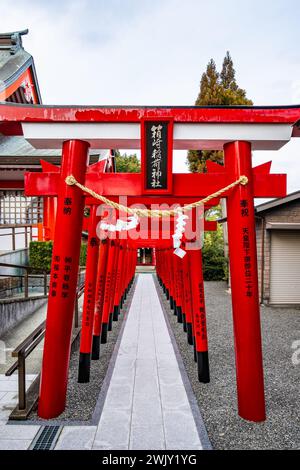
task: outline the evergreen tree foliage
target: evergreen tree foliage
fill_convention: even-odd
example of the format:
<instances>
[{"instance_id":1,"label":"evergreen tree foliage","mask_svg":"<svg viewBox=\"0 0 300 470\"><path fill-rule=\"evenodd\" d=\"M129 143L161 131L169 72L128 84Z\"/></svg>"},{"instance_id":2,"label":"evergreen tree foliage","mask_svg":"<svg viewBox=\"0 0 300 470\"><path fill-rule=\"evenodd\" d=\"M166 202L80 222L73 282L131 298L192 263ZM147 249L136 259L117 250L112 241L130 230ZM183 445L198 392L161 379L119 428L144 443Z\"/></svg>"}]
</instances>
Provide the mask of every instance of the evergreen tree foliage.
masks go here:
<instances>
[{"instance_id":1,"label":"evergreen tree foliage","mask_svg":"<svg viewBox=\"0 0 300 470\"><path fill-rule=\"evenodd\" d=\"M221 90L220 77L219 73L217 71L216 65L213 59L211 59L207 66L206 72L202 74L200 85L200 89L195 105L219 105L220 103Z\"/></svg>"},{"instance_id":2,"label":"evergreen tree foliage","mask_svg":"<svg viewBox=\"0 0 300 470\"><path fill-rule=\"evenodd\" d=\"M230 55L229 51L227 51L226 55L223 62L222 70L220 74L221 82L224 89L230 89L234 91L236 91L238 88L235 78L235 71L233 66L233 62Z\"/></svg>"},{"instance_id":3,"label":"evergreen tree foliage","mask_svg":"<svg viewBox=\"0 0 300 470\"><path fill-rule=\"evenodd\" d=\"M240 105L253 105L252 101L246 97L246 91L238 86L235 75L235 71L232 59L228 50L223 62L221 73L218 73L216 65L213 59L210 60L207 66L206 72L202 75L200 83L200 90L195 103L196 106L217 106ZM211 160L223 165L223 151L217 151L198 150L192 150L188 152L188 167L191 172L206 172L206 161Z\"/></svg>"},{"instance_id":4,"label":"evergreen tree foliage","mask_svg":"<svg viewBox=\"0 0 300 470\"><path fill-rule=\"evenodd\" d=\"M232 59L229 52L228 50L223 62L222 70L220 76L221 85L222 89L221 93L222 95L222 105L253 105L253 102L246 97L246 91L238 86L236 80L235 75L235 71Z\"/></svg>"},{"instance_id":5,"label":"evergreen tree foliage","mask_svg":"<svg viewBox=\"0 0 300 470\"><path fill-rule=\"evenodd\" d=\"M140 161L137 156L136 154L132 154L128 155L125 153L126 154L121 154L119 150L115 150L115 154L116 172L127 173L137 173L141 172L141 166Z\"/></svg>"},{"instance_id":6,"label":"evergreen tree foliage","mask_svg":"<svg viewBox=\"0 0 300 470\"><path fill-rule=\"evenodd\" d=\"M219 223L215 232L205 232L204 237L204 242L202 250L203 268L204 279L207 281L213 280L215 281L228 280L228 261L224 254L224 247L223 226ZM221 218L222 213L220 205L207 211L206 216L207 220L215 220Z\"/></svg>"}]
</instances>

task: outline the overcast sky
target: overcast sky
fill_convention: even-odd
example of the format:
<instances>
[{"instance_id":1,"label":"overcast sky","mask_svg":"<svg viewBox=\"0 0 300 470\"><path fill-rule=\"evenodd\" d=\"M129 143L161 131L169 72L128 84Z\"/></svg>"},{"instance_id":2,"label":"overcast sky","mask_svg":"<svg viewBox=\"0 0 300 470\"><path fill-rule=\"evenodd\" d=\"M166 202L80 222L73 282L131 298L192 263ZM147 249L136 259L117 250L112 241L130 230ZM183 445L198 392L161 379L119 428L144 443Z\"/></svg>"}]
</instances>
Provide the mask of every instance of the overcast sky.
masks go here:
<instances>
[{"instance_id":1,"label":"overcast sky","mask_svg":"<svg viewBox=\"0 0 300 470\"><path fill-rule=\"evenodd\" d=\"M193 105L198 92L200 78L210 58L214 58L220 69L226 50L230 51L236 68L238 84L247 90L248 97L257 105L300 104L300 56L299 39L300 3L295 0L85 0L0 0L0 30L4 32L29 28L29 34L23 41L25 48L34 56L42 97L44 104L149 105ZM291 142L279 152L255 152L254 163L273 160L273 172L288 172L288 191L300 190L300 139ZM185 164L185 153L176 153L175 171L187 171Z\"/></svg>"}]
</instances>

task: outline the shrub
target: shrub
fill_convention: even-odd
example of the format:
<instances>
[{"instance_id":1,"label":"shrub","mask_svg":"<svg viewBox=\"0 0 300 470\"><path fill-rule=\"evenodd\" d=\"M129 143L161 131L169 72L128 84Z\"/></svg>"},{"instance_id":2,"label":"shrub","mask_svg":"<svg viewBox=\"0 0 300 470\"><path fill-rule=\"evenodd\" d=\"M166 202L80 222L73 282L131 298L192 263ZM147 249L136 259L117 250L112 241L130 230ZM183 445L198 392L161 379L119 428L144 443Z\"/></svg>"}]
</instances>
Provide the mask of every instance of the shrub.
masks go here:
<instances>
[{"instance_id":1,"label":"shrub","mask_svg":"<svg viewBox=\"0 0 300 470\"><path fill-rule=\"evenodd\" d=\"M49 272L50 271L53 243L52 241L46 241L42 242L38 241L31 241L29 248L29 265L34 268L47 270L45 271Z\"/></svg>"},{"instance_id":2,"label":"shrub","mask_svg":"<svg viewBox=\"0 0 300 470\"><path fill-rule=\"evenodd\" d=\"M85 266L86 264L87 249L87 245L88 244L84 243L82 245L81 243L80 260L80 266Z\"/></svg>"},{"instance_id":3,"label":"shrub","mask_svg":"<svg viewBox=\"0 0 300 470\"><path fill-rule=\"evenodd\" d=\"M203 259L203 267L204 279L208 281L213 281L228 280L228 261L224 254L224 241L222 225L218 224L216 232L206 232L204 236L204 242L202 251ZM208 219L213 220L220 218L221 214L221 210L219 206L208 211Z\"/></svg>"},{"instance_id":4,"label":"shrub","mask_svg":"<svg viewBox=\"0 0 300 470\"><path fill-rule=\"evenodd\" d=\"M47 270L45 271L50 272L50 270L52 257L53 241L31 241L29 248L29 265L34 268ZM82 243L80 254L80 265L85 267L86 261L86 255L87 245Z\"/></svg>"},{"instance_id":5,"label":"shrub","mask_svg":"<svg viewBox=\"0 0 300 470\"><path fill-rule=\"evenodd\" d=\"M204 243L202 252L203 256L203 263L204 279L207 281L215 281L226 280L228 276L227 261L224 255L223 247L215 246L213 243L212 245Z\"/></svg>"}]
</instances>

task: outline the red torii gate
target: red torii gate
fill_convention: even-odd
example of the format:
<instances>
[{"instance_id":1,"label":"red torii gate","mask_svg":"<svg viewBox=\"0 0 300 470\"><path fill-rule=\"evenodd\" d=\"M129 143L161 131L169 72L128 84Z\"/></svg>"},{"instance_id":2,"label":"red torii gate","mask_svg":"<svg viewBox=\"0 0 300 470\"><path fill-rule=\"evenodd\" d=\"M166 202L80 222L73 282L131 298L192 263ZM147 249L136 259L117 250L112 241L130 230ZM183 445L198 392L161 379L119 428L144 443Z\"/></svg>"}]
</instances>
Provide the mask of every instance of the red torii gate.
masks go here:
<instances>
[{"instance_id":1,"label":"red torii gate","mask_svg":"<svg viewBox=\"0 0 300 470\"><path fill-rule=\"evenodd\" d=\"M52 147L64 146L60 173L26 174L26 191L28 195L58 196L58 205L52 265L39 408L40 417L49 418L58 416L65 407L71 328L77 278L81 228L84 204L84 195L78 188L65 184L65 178L72 174L78 182L114 201L121 195L128 196L128 205L139 203L149 204L162 202L186 204L206 196L244 176L248 177L248 185L240 185L222 195L227 198L227 213L232 284L232 301L234 325L239 413L241 417L254 421L265 420L265 411L259 309L254 210L253 197L280 197L286 194L286 175L271 175L269 165L262 165L253 171L251 163L251 149L279 149L293 137L299 137L300 106L280 107L204 107L123 107L76 107L0 105L0 132L12 135L22 135L35 146ZM162 191L145 188L145 159L142 174L102 174L87 170L88 148L141 148L145 155L145 127L147 122L160 122L168 124L168 154L174 149L223 149L225 166L212 173L202 174L172 174L168 163L168 184ZM128 273L132 276L133 258L131 254ZM160 261L158 267L160 280L164 270ZM68 282L63 281L66 272L68 277ZM127 286L133 279L127 277Z\"/></svg>"},{"instance_id":2,"label":"red torii gate","mask_svg":"<svg viewBox=\"0 0 300 470\"><path fill-rule=\"evenodd\" d=\"M90 359L100 359L100 343L107 343L107 332L112 329L112 320L117 321L119 316L123 293L127 283L122 282L122 272L126 265L122 257L124 250L124 241L118 236L116 240L107 240L97 241L96 228L99 218L96 214L97 210L96 200L92 206L91 219L89 225L89 232L86 271L86 282L87 296L85 297L83 309L78 381L82 383L88 382L90 377ZM147 230L142 230L141 238L134 240L126 240L127 248L133 249L136 257L136 251L139 247L148 246L167 249L169 255L171 252L170 239L162 240L159 236L163 231L159 229L151 235L154 235L155 239L147 238ZM181 324L186 309L181 307L172 286L169 286L170 305ZM208 359L204 375L201 365L200 357L202 353L199 349L198 356L199 381L207 382L208 370ZM183 323L188 327L189 337L189 344L197 344L193 341L192 330L192 314L187 322ZM215 230L217 223L210 221L204 221L204 230ZM201 261L198 268L201 269ZM96 317L94 322L94 310ZM207 343L205 351L207 355ZM99 243L101 247L99 254ZM136 259L133 261L135 267Z\"/></svg>"}]
</instances>

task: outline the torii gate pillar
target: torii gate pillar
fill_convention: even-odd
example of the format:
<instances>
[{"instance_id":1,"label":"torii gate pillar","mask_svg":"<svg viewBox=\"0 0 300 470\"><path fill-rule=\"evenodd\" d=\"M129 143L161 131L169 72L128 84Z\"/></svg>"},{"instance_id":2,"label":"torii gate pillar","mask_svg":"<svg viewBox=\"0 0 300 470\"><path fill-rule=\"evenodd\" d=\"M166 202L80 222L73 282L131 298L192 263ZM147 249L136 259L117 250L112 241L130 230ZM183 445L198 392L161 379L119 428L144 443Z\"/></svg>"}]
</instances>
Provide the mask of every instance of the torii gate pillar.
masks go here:
<instances>
[{"instance_id":1,"label":"torii gate pillar","mask_svg":"<svg viewBox=\"0 0 300 470\"><path fill-rule=\"evenodd\" d=\"M65 409L70 350L73 315L75 302L79 262L84 203L84 196L80 189L74 186L68 186L65 182L65 178L71 174L84 185L85 176L88 160L88 154L89 142L77 140L70 140L63 143L63 147L57 215L52 260L45 340L38 412L39 416L46 419L57 417Z\"/></svg>"},{"instance_id":2,"label":"torii gate pillar","mask_svg":"<svg viewBox=\"0 0 300 470\"><path fill-rule=\"evenodd\" d=\"M88 232L88 243L86 264L85 287L84 299L82 317L82 323L80 343L79 368L78 375L78 383L84 383L89 382L90 378L90 368L92 344L94 319L97 274L99 254L99 239L96 232L97 222L97 205L92 205Z\"/></svg>"},{"instance_id":3,"label":"torii gate pillar","mask_svg":"<svg viewBox=\"0 0 300 470\"><path fill-rule=\"evenodd\" d=\"M236 364L238 403L239 415L244 419L257 422L265 420L266 416L265 411L264 387L260 319L258 287L256 243L251 150L251 144L247 142L236 141L224 145L225 166L232 169L237 179L243 175L248 176L248 185L237 185L227 198L227 210L228 232L231 281Z\"/></svg>"},{"instance_id":4,"label":"torii gate pillar","mask_svg":"<svg viewBox=\"0 0 300 470\"><path fill-rule=\"evenodd\" d=\"M44 239L45 241L54 240L55 226L56 215L57 209L57 198L55 197L44 196L43 200L44 202L44 212L43 216L44 234Z\"/></svg>"}]
</instances>

